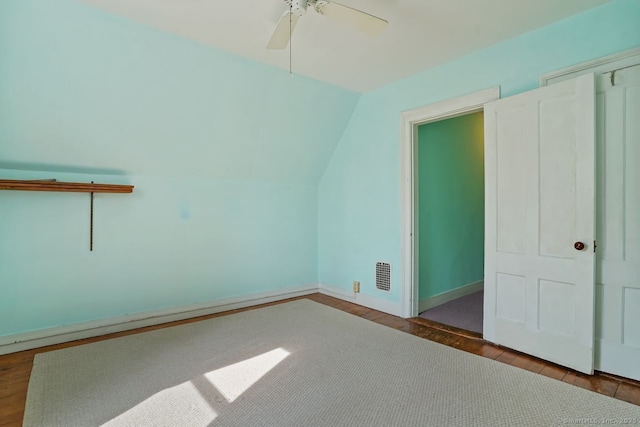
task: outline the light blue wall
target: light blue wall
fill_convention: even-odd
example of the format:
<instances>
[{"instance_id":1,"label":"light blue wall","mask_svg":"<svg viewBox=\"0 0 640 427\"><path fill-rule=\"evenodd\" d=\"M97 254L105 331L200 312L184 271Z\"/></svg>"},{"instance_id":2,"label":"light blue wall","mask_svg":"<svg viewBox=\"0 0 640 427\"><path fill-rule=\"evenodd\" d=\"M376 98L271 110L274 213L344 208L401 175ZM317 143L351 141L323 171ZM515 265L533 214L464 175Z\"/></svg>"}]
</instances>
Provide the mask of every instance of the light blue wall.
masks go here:
<instances>
[{"instance_id":1,"label":"light blue wall","mask_svg":"<svg viewBox=\"0 0 640 427\"><path fill-rule=\"evenodd\" d=\"M620 51L640 46L640 0L615 0L600 7L494 46L363 95L320 181L319 188L319 278L322 283L350 291L352 280L360 280L362 293L398 302L401 294L401 225L400 118L403 111L500 85L503 97L536 88L541 74ZM384 260L392 264L392 292L387 294L375 290L375 261Z\"/></svg>"},{"instance_id":2,"label":"light blue wall","mask_svg":"<svg viewBox=\"0 0 640 427\"><path fill-rule=\"evenodd\" d=\"M96 195L95 252L88 251L89 201L88 194L0 192L0 336L154 309L212 302L217 299L317 283L317 183L356 105L360 95L304 77L289 78L288 73L128 21L69 0L5 0L0 3L0 178L30 179L55 177L59 180L128 183L136 186L133 195Z\"/></svg>"},{"instance_id":3,"label":"light blue wall","mask_svg":"<svg viewBox=\"0 0 640 427\"><path fill-rule=\"evenodd\" d=\"M285 71L242 58L123 19L70 0L2 0L0 8L0 166L58 165L150 175L193 176L239 180L298 181L316 184L348 121L358 99L358 94L300 76L290 77Z\"/></svg>"}]
</instances>

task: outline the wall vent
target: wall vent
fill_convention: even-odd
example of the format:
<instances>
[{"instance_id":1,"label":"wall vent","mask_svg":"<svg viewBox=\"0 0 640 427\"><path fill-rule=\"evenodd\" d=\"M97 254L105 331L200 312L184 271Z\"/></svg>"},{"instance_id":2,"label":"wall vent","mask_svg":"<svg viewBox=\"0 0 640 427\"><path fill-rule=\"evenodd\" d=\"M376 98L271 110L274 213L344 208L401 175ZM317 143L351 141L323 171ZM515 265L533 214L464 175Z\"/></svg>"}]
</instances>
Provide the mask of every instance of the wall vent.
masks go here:
<instances>
[{"instance_id":1,"label":"wall vent","mask_svg":"<svg viewBox=\"0 0 640 427\"><path fill-rule=\"evenodd\" d=\"M376 262L376 289L388 292L390 291L390 283L391 273L390 268L391 268L389 263L381 262Z\"/></svg>"}]
</instances>

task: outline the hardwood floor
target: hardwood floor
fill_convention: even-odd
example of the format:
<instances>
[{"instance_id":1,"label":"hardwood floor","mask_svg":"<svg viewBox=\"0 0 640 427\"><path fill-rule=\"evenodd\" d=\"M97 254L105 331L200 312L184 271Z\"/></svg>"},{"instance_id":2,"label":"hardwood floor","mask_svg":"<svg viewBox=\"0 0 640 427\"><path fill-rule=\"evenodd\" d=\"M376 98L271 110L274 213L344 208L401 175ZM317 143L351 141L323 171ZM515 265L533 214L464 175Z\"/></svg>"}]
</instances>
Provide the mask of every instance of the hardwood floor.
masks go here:
<instances>
[{"instance_id":1,"label":"hardwood floor","mask_svg":"<svg viewBox=\"0 0 640 427\"><path fill-rule=\"evenodd\" d=\"M293 299L306 298L358 316L380 324L461 350L485 357L533 372L583 388L635 404L640 406L640 382L598 372L592 376L585 375L515 351L484 342L479 335L418 318L404 319L318 293ZM133 334L183 324L290 301L286 300L244 309L239 309L211 315L92 338L0 356L0 426L20 426L22 422L28 384L35 354Z\"/></svg>"}]
</instances>

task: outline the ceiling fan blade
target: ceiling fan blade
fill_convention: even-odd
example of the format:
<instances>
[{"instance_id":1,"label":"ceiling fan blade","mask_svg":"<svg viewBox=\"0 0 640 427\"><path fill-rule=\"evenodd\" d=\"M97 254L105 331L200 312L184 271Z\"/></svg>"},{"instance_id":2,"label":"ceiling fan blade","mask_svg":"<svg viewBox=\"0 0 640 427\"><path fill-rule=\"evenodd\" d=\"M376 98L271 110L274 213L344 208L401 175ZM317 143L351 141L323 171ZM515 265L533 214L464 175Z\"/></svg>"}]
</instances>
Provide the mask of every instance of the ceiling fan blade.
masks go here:
<instances>
[{"instance_id":1,"label":"ceiling fan blade","mask_svg":"<svg viewBox=\"0 0 640 427\"><path fill-rule=\"evenodd\" d=\"M267 49L285 49L289 43L290 39L290 35L293 31L298 20L299 16L295 14L291 14L290 11L286 11L282 16L279 21L267 45ZM291 27L289 26L291 21Z\"/></svg>"},{"instance_id":2,"label":"ceiling fan blade","mask_svg":"<svg viewBox=\"0 0 640 427\"><path fill-rule=\"evenodd\" d=\"M371 36L376 36L384 30L389 23L385 20L356 9L351 8L338 3L325 1L317 1L315 8L317 12L330 18L359 30Z\"/></svg>"}]
</instances>

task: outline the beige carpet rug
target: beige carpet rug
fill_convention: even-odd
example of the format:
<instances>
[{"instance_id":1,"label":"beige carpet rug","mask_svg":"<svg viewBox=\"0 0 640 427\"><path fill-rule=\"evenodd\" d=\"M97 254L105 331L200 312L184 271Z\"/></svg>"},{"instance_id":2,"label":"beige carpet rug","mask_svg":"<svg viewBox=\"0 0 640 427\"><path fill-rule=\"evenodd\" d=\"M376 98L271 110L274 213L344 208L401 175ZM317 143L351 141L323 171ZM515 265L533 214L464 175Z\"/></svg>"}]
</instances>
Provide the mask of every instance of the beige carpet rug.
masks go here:
<instances>
[{"instance_id":1,"label":"beige carpet rug","mask_svg":"<svg viewBox=\"0 0 640 427\"><path fill-rule=\"evenodd\" d=\"M301 300L193 323L36 355L29 386L24 425L29 426L320 426L533 426L616 422L626 418L640 422L640 407L591 392L510 366L434 343L307 300Z\"/></svg>"}]
</instances>

